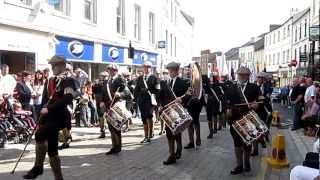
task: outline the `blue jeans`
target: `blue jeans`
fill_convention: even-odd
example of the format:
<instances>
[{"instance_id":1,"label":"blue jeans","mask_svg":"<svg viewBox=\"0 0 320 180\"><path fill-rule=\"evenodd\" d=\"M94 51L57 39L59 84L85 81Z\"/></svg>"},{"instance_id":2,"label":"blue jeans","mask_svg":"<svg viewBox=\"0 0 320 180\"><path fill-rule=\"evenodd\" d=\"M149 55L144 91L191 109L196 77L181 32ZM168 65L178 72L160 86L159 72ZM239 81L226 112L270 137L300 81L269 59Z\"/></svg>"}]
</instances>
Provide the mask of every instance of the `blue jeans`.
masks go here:
<instances>
[{"instance_id":1,"label":"blue jeans","mask_svg":"<svg viewBox=\"0 0 320 180\"><path fill-rule=\"evenodd\" d=\"M294 116L293 123L293 127L291 128L296 129L297 129L301 127L301 118L303 113L302 110L302 105L300 104L294 104L293 106Z\"/></svg>"}]
</instances>

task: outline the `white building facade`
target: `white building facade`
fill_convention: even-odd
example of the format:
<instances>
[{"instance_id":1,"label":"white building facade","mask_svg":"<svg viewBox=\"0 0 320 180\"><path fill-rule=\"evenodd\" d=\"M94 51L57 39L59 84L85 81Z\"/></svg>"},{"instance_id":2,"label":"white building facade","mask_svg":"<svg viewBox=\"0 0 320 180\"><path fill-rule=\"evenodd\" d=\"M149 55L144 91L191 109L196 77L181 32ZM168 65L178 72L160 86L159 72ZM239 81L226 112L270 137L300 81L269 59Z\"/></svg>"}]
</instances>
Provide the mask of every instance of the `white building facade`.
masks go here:
<instances>
[{"instance_id":1,"label":"white building facade","mask_svg":"<svg viewBox=\"0 0 320 180\"><path fill-rule=\"evenodd\" d=\"M146 60L152 61L154 67L158 67L170 60L178 60L191 61L192 56L191 54L193 34L194 19L189 15L181 10L180 3L176 0L156 0L152 1L144 0L45 0L0 0L0 59L2 64L9 64L14 73L26 69L32 71L44 68L48 66L47 59L56 54L63 55L76 66L82 68L89 73L92 77L96 77L99 72L104 70L105 64L115 63L130 71L142 64ZM128 57L129 41L135 50L133 59ZM167 46L163 49L159 48L158 41L164 41Z\"/></svg>"},{"instance_id":2,"label":"white building facade","mask_svg":"<svg viewBox=\"0 0 320 180\"><path fill-rule=\"evenodd\" d=\"M269 32L265 34L264 57L265 62L266 66L266 71L273 74L274 78L278 78L280 81L280 85L286 84L290 82L292 76L293 70L287 65L291 62L292 44L292 16L288 20L278 27L273 29Z\"/></svg>"},{"instance_id":3,"label":"white building facade","mask_svg":"<svg viewBox=\"0 0 320 180\"><path fill-rule=\"evenodd\" d=\"M300 76L302 75L306 75L307 73L308 61L310 53L309 29L310 25L310 10L309 8L294 16L293 19L292 29L293 33L292 42L292 48L293 52L292 59L296 60L297 61L297 65L294 69L295 73Z\"/></svg>"}]
</instances>

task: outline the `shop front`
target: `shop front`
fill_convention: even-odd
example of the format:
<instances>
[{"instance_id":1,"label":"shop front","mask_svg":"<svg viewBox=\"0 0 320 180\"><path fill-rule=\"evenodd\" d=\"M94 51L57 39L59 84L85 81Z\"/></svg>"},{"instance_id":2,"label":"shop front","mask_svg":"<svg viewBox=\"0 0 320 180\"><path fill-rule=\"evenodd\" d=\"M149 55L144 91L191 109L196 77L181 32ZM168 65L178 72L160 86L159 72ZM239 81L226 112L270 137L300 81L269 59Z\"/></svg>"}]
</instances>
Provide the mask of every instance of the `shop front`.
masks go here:
<instances>
[{"instance_id":1,"label":"shop front","mask_svg":"<svg viewBox=\"0 0 320 180\"><path fill-rule=\"evenodd\" d=\"M47 33L46 33L8 26L0 25L0 64L5 64L9 65L10 69L10 73L15 74L24 70L34 72L38 69L44 69L47 65L47 60L50 55L50 52L53 48L52 44L49 37Z\"/></svg>"}]
</instances>

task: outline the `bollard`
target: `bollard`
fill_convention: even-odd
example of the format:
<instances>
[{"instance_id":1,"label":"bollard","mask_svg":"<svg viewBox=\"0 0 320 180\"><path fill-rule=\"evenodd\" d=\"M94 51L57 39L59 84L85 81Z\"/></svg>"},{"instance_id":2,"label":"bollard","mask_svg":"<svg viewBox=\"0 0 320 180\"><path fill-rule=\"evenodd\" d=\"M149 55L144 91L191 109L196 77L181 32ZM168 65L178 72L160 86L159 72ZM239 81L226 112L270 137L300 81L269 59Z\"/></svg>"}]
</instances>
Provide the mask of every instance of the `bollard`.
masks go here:
<instances>
[{"instance_id":1,"label":"bollard","mask_svg":"<svg viewBox=\"0 0 320 180\"><path fill-rule=\"evenodd\" d=\"M280 112L279 111L276 111L272 112L272 126L279 127L281 126L280 119Z\"/></svg>"}]
</instances>

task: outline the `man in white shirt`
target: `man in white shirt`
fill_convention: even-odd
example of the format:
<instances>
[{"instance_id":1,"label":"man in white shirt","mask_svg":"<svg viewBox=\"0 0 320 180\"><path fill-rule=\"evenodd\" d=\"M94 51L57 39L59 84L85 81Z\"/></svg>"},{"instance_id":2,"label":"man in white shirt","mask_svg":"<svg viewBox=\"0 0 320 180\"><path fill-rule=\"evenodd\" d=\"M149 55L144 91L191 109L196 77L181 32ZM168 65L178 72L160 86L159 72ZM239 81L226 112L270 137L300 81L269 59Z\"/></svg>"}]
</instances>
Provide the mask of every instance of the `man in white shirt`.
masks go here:
<instances>
[{"instance_id":1,"label":"man in white shirt","mask_svg":"<svg viewBox=\"0 0 320 180\"><path fill-rule=\"evenodd\" d=\"M313 82L312 78L308 78L306 81L307 88L304 96L304 100L307 110L310 108L311 108L312 105L315 100L316 94L316 89L313 83Z\"/></svg>"},{"instance_id":2,"label":"man in white shirt","mask_svg":"<svg viewBox=\"0 0 320 180\"><path fill-rule=\"evenodd\" d=\"M13 76L9 74L9 66L5 64L4 63L1 67L0 85L0 95L6 94L11 95L13 94L14 89L16 85L16 81L14 77Z\"/></svg>"}]
</instances>

